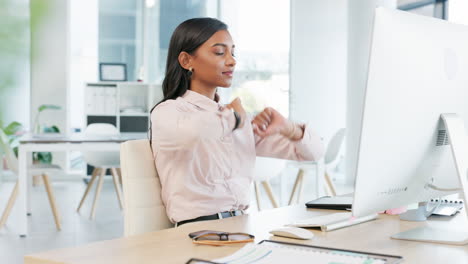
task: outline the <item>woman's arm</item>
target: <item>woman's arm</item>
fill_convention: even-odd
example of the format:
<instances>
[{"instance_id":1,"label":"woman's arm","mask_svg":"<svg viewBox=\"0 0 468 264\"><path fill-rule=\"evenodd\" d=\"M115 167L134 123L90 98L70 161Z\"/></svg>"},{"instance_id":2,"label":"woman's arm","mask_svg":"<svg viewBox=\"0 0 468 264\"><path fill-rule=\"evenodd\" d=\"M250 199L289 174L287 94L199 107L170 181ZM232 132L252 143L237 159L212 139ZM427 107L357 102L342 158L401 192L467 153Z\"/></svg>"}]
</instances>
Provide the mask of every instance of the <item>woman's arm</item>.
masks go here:
<instances>
[{"instance_id":1,"label":"woman's arm","mask_svg":"<svg viewBox=\"0 0 468 264\"><path fill-rule=\"evenodd\" d=\"M302 125L289 121L273 108L268 107L254 118L252 122L253 130L256 136L256 152L258 156L263 156L295 160L318 160L324 155L324 147L321 138L317 135L306 125Z\"/></svg>"}]
</instances>

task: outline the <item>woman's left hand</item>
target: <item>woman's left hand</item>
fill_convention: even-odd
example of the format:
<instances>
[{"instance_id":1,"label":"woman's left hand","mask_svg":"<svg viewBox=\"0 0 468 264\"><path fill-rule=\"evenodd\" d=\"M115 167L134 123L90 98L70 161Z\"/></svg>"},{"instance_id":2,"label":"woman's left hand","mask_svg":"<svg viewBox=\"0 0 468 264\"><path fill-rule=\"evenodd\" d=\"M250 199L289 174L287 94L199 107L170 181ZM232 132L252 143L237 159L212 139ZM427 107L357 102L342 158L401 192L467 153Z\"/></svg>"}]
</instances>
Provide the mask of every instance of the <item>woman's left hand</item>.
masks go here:
<instances>
[{"instance_id":1,"label":"woman's left hand","mask_svg":"<svg viewBox=\"0 0 468 264\"><path fill-rule=\"evenodd\" d=\"M270 107L266 107L262 112L255 116L252 122L253 132L261 137L264 137L279 133L283 134L288 132L291 128L290 129L291 122L285 118L277 111Z\"/></svg>"}]
</instances>

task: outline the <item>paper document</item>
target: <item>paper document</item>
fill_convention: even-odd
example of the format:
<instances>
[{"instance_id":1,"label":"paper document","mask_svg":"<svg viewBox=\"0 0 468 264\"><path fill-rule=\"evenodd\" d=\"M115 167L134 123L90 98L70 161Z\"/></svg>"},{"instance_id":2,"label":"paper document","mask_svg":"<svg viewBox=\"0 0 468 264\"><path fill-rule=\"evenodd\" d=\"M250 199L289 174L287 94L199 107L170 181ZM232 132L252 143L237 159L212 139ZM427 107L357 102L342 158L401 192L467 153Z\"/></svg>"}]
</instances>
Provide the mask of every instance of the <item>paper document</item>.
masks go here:
<instances>
[{"instance_id":1,"label":"paper document","mask_svg":"<svg viewBox=\"0 0 468 264\"><path fill-rule=\"evenodd\" d=\"M301 263L328 264L336 263L345 264L380 264L391 263L393 262L387 262L386 258L338 250L317 248L313 247L302 247L268 243L269 244L248 244L233 254L227 257L212 261L220 263L239 264L255 263L256 264L282 264L286 263L303 264Z\"/></svg>"}]
</instances>

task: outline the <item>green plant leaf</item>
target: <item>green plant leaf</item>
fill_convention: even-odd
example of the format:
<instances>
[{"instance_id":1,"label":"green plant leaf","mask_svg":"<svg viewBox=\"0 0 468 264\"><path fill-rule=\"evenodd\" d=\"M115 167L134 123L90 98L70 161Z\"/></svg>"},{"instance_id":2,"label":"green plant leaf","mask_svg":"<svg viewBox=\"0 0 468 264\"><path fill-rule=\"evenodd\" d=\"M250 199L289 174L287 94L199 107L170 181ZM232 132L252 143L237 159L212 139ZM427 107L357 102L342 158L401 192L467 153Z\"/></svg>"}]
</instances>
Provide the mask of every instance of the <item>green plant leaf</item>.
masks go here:
<instances>
[{"instance_id":1,"label":"green plant leaf","mask_svg":"<svg viewBox=\"0 0 468 264\"><path fill-rule=\"evenodd\" d=\"M54 125L53 126L47 127L48 126L43 127L42 131L44 132L42 133L60 133L60 131L58 127Z\"/></svg>"},{"instance_id":2,"label":"green plant leaf","mask_svg":"<svg viewBox=\"0 0 468 264\"><path fill-rule=\"evenodd\" d=\"M33 152L33 160L42 164L51 164L52 162L52 153L50 152Z\"/></svg>"},{"instance_id":3,"label":"green plant leaf","mask_svg":"<svg viewBox=\"0 0 468 264\"><path fill-rule=\"evenodd\" d=\"M42 112L42 111L50 109L51 110L60 110L61 108L61 107L57 105L52 105L44 104L40 106L39 105L38 112Z\"/></svg>"},{"instance_id":4,"label":"green plant leaf","mask_svg":"<svg viewBox=\"0 0 468 264\"><path fill-rule=\"evenodd\" d=\"M22 129L22 124L21 124L18 122L15 121L11 123L6 127L4 129L4 133L7 135L14 135L19 131Z\"/></svg>"}]
</instances>

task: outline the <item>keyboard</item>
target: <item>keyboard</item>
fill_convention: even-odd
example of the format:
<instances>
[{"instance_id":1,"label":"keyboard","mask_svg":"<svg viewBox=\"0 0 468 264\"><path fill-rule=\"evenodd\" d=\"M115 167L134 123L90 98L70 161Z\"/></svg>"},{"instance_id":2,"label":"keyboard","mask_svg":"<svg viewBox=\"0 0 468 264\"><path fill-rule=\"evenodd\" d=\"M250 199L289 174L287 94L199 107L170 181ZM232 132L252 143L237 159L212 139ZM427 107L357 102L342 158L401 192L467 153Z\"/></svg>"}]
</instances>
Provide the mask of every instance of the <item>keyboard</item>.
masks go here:
<instances>
[{"instance_id":1,"label":"keyboard","mask_svg":"<svg viewBox=\"0 0 468 264\"><path fill-rule=\"evenodd\" d=\"M341 213L336 213L324 215L316 216L311 218L300 220L288 225L288 226L301 227L311 228L312 227L319 227L323 231L329 231L345 227L350 226L369 221L376 219L378 215L376 214L360 217L353 217L351 212L343 212Z\"/></svg>"},{"instance_id":2,"label":"keyboard","mask_svg":"<svg viewBox=\"0 0 468 264\"><path fill-rule=\"evenodd\" d=\"M452 216L456 214L462 210L463 206L463 201L459 199L455 200L449 200L443 199L439 201L439 199L431 199L431 200L428 204L430 208L434 208L432 207L436 206L438 207L432 213L433 215L446 216Z\"/></svg>"},{"instance_id":3,"label":"keyboard","mask_svg":"<svg viewBox=\"0 0 468 264\"><path fill-rule=\"evenodd\" d=\"M308 226L312 227L316 227L320 226L327 225L334 223L346 221L346 220L351 219L352 215L351 212L343 212L341 213L334 213L325 215L321 215L306 219L297 221L293 224L299 225L298 224L304 227Z\"/></svg>"}]
</instances>

